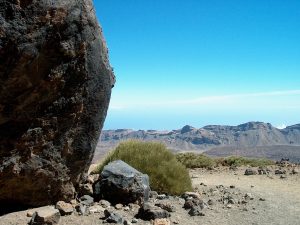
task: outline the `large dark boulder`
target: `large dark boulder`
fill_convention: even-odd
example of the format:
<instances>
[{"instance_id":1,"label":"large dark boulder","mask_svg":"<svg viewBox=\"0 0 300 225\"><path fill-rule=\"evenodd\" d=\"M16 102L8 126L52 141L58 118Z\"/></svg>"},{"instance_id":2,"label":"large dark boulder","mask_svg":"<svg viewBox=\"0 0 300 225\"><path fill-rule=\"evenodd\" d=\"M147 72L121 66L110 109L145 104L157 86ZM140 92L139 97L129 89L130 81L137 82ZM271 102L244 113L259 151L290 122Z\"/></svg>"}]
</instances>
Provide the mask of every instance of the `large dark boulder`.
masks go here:
<instances>
[{"instance_id":1,"label":"large dark boulder","mask_svg":"<svg viewBox=\"0 0 300 225\"><path fill-rule=\"evenodd\" d=\"M93 157L94 151L107 111L112 87L114 83L114 76L108 61L107 48L102 33L95 16L92 0L0 0L0 202L5 201L23 203L36 206L53 203L59 200L70 200L74 195L74 190L85 175Z\"/></svg>"},{"instance_id":2,"label":"large dark boulder","mask_svg":"<svg viewBox=\"0 0 300 225\"><path fill-rule=\"evenodd\" d=\"M137 202L141 204L145 202L149 199L150 188L149 183L149 178L147 174L143 174L121 160L117 160L110 163L106 165L101 173L100 180L94 184L94 194L97 199L105 199L109 201L114 204L121 203L126 204L133 203Z\"/></svg>"}]
</instances>

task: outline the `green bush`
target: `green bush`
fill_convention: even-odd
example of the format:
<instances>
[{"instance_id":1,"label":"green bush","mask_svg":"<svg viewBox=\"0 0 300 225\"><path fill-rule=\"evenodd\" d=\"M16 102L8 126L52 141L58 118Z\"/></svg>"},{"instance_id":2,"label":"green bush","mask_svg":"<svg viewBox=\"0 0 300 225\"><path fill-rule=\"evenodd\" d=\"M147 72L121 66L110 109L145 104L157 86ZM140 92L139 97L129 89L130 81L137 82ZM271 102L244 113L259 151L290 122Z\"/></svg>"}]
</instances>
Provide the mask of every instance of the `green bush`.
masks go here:
<instances>
[{"instance_id":1,"label":"green bush","mask_svg":"<svg viewBox=\"0 0 300 225\"><path fill-rule=\"evenodd\" d=\"M188 168L206 168L210 169L217 166L239 166L248 165L254 167L271 165L274 164L274 161L266 159L249 158L238 156L232 156L224 158L212 158L203 154L199 154L188 152L190 153L180 153L176 155L177 160L187 167Z\"/></svg>"},{"instance_id":2,"label":"green bush","mask_svg":"<svg viewBox=\"0 0 300 225\"><path fill-rule=\"evenodd\" d=\"M231 156L223 159L223 163L222 164L226 166L239 166L248 165L253 167L264 166L270 165L274 164L274 161L266 159L249 158L237 156Z\"/></svg>"},{"instance_id":3,"label":"green bush","mask_svg":"<svg viewBox=\"0 0 300 225\"><path fill-rule=\"evenodd\" d=\"M216 165L215 161L211 158L203 154L198 154L189 152L187 153L180 153L176 155L177 160L187 167L188 168L212 168Z\"/></svg>"},{"instance_id":4,"label":"green bush","mask_svg":"<svg viewBox=\"0 0 300 225\"><path fill-rule=\"evenodd\" d=\"M192 186L190 177L186 168L181 163L177 161L175 156L173 153L166 149L165 145L159 143L147 142L143 142L131 140L119 144L119 146L106 157L104 161L100 164L98 166L93 173L101 173L103 167L110 162L118 159L122 160L143 173L148 174L150 179L150 185L152 189L161 193L166 193L175 195L179 195L187 191L192 190Z\"/></svg>"}]
</instances>

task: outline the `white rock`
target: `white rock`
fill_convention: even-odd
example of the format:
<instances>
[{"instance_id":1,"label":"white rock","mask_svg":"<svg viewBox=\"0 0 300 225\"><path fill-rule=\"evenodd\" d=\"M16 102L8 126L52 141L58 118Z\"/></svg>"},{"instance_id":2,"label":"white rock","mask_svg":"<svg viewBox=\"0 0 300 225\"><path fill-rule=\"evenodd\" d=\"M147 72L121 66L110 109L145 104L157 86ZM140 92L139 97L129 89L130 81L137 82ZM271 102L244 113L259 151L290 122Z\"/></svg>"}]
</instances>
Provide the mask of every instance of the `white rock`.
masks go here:
<instances>
[{"instance_id":1,"label":"white rock","mask_svg":"<svg viewBox=\"0 0 300 225\"><path fill-rule=\"evenodd\" d=\"M44 224L51 225L57 225L60 219L60 213L58 209L56 209L52 206L48 206L46 207L40 208L35 211L30 222L31 225L46 225Z\"/></svg>"}]
</instances>

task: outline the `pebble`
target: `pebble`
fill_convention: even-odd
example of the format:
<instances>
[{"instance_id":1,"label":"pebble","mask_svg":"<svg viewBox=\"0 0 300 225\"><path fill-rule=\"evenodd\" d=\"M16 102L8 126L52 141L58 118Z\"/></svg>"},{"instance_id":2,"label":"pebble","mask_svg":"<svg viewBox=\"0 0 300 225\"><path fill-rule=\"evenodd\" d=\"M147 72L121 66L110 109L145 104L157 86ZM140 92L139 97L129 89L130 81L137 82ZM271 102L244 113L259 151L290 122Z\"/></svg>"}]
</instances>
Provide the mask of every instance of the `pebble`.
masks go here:
<instances>
[{"instance_id":1,"label":"pebble","mask_svg":"<svg viewBox=\"0 0 300 225\"><path fill-rule=\"evenodd\" d=\"M211 199L209 199L207 203L209 205L214 205L214 201Z\"/></svg>"},{"instance_id":2,"label":"pebble","mask_svg":"<svg viewBox=\"0 0 300 225\"><path fill-rule=\"evenodd\" d=\"M28 211L30 212L27 212L26 216L27 214L27 217L32 217L34 213L33 211Z\"/></svg>"},{"instance_id":3,"label":"pebble","mask_svg":"<svg viewBox=\"0 0 300 225\"><path fill-rule=\"evenodd\" d=\"M85 196L80 197L80 202L81 204L89 206L93 204L94 202L94 198L88 195L83 195Z\"/></svg>"},{"instance_id":4,"label":"pebble","mask_svg":"<svg viewBox=\"0 0 300 225\"><path fill-rule=\"evenodd\" d=\"M134 218L133 218L131 222L133 223L137 223L138 221L138 219Z\"/></svg>"},{"instance_id":5,"label":"pebble","mask_svg":"<svg viewBox=\"0 0 300 225\"><path fill-rule=\"evenodd\" d=\"M156 219L153 221L153 225L170 225L171 223L169 219L168 219L162 218L164 219Z\"/></svg>"},{"instance_id":6,"label":"pebble","mask_svg":"<svg viewBox=\"0 0 300 225\"><path fill-rule=\"evenodd\" d=\"M254 198L252 194L250 193L246 193L244 197L247 199L253 200Z\"/></svg>"},{"instance_id":7,"label":"pebble","mask_svg":"<svg viewBox=\"0 0 300 225\"><path fill-rule=\"evenodd\" d=\"M167 196L164 194L159 194L161 195L157 195L157 199L161 200L166 199L167 199Z\"/></svg>"},{"instance_id":8,"label":"pebble","mask_svg":"<svg viewBox=\"0 0 300 225\"><path fill-rule=\"evenodd\" d=\"M123 206L122 204L116 204L115 207L115 209L120 210L124 207Z\"/></svg>"},{"instance_id":9,"label":"pebble","mask_svg":"<svg viewBox=\"0 0 300 225\"><path fill-rule=\"evenodd\" d=\"M99 203L103 208L107 208L111 206L111 203L106 200L100 200Z\"/></svg>"},{"instance_id":10,"label":"pebble","mask_svg":"<svg viewBox=\"0 0 300 225\"><path fill-rule=\"evenodd\" d=\"M231 209L232 207L231 203L230 205L229 203L227 206L228 209Z\"/></svg>"},{"instance_id":11,"label":"pebble","mask_svg":"<svg viewBox=\"0 0 300 225\"><path fill-rule=\"evenodd\" d=\"M132 223L127 219L125 219L123 223L125 225L132 225Z\"/></svg>"},{"instance_id":12,"label":"pebble","mask_svg":"<svg viewBox=\"0 0 300 225\"><path fill-rule=\"evenodd\" d=\"M30 222L30 224L37 225L46 225L44 224L51 225L57 225L60 219L60 214L59 210L51 206L47 206L39 209L36 211L34 213Z\"/></svg>"},{"instance_id":13,"label":"pebble","mask_svg":"<svg viewBox=\"0 0 300 225\"><path fill-rule=\"evenodd\" d=\"M71 215L73 213L74 209L72 205L72 204L64 202L65 201L60 201L56 203L56 210L57 208L62 216L68 215Z\"/></svg>"},{"instance_id":14,"label":"pebble","mask_svg":"<svg viewBox=\"0 0 300 225\"><path fill-rule=\"evenodd\" d=\"M105 211L105 207L104 209L103 207L99 205L96 205L89 207L89 212L92 213L101 213Z\"/></svg>"}]
</instances>

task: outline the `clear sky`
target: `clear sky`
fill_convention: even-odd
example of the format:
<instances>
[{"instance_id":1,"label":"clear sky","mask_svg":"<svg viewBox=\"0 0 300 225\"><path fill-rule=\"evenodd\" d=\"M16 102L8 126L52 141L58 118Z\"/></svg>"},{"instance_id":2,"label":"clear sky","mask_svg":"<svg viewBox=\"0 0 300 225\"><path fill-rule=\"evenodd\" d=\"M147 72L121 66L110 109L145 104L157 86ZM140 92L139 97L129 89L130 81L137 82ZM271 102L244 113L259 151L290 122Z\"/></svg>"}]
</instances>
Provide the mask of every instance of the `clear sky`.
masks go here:
<instances>
[{"instance_id":1,"label":"clear sky","mask_svg":"<svg viewBox=\"0 0 300 225\"><path fill-rule=\"evenodd\" d=\"M137 129L156 129L167 130L179 128L187 124L197 127L213 124L235 125L250 121L260 121L269 122L276 126L300 123L300 0L254 0L248 1L234 0L95 0L95 8L109 48L110 60L117 78L117 82L114 88L107 118L104 129L130 128Z\"/></svg>"}]
</instances>

